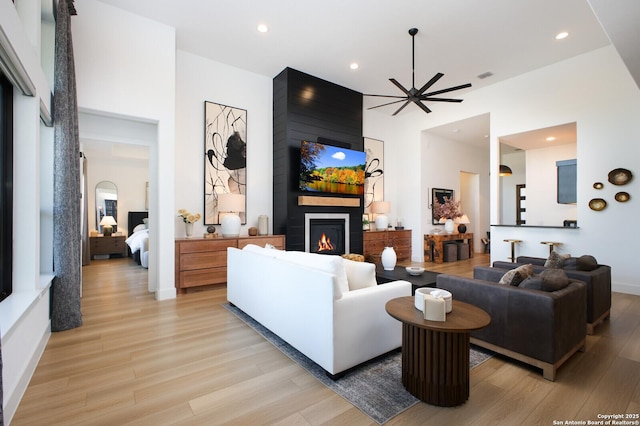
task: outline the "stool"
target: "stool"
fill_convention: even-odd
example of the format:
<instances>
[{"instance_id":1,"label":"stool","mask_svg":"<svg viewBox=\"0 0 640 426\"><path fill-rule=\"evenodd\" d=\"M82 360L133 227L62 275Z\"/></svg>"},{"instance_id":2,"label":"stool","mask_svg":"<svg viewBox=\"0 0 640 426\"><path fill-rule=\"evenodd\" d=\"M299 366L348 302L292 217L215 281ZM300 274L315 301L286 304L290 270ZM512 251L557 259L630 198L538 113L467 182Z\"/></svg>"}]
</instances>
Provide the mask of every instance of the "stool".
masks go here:
<instances>
[{"instance_id":1,"label":"stool","mask_svg":"<svg viewBox=\"0 0 640 426\"><path fill-rule=\"evenodd\" d=\"M469 243L458 242L456 245L457 245L457 259L460 260L465 260L469 259L470 250L469 249Z\"/></svg>"},{"instance_id":2,"label":"stool","mask_svg":"<svg viewBox=\"0 0 640 426\"><path fill-rule=\"evenodd\" d=\"M542 241L541 244L544 244L549 246L549 254L551 254L553 250L554 246L558 246L563 244L560 242L546 241Z\"/></svg>"},{"instance_id":3,"label":"stool","mask_svg":"<svg viewBox=\"0 0 640 426\"><path fill-rule=\"evenodd\" d=\"M454 262L458 260L457 255L458 250L457 248L457 244L455 243L446 243L444 244L443 245L443 261L446 262Z\"/></svg>"},{"instance_id":4,"label":"stool","mask_svg":"<svg viewBox=\"0 0 640 426\"><path fill-rule=\"evenodd\" d=\"M517 243L521 243L522 241L523 240L515 239L505 239L502 241L510 243L511 247L511 256L510 258L512 263L515 263L516 260L515 255L515 244Z\"/></svg>"}]
</instances>

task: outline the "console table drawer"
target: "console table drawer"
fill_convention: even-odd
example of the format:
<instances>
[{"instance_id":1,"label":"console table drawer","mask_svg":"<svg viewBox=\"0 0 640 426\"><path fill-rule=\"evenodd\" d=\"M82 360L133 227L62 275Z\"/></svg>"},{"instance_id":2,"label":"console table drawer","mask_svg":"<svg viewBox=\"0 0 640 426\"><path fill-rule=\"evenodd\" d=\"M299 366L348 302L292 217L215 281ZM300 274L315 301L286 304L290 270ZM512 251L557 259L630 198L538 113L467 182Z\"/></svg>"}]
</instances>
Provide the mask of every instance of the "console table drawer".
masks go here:
<instances>
[{"instance_id":1,"label":"console table drawer","mask_svg":"<svg viewBox=\"0 0 640 426\"><path fill-rule=\"evenodd\" d=\"M204 252L209 252L222 251L226 253L227 247L237 247L237 239L220 239L218 240L194 240L188 243L184 242L180 243L180 253L183 254L187 253Z\"/></svg>"},{"instance_id":2,"label":"console table drawer","mask_svg":"<svg viewBox=\"0 0 640 426\"><path fill-rule=\"evenodd\" d=\"M227 269L226 268L212 268L181 272L180 276L181 276L180 288L184 288L200 286L214 284L225 283L227 279Z\"/></svg>"},{"instance_id":3,"label":"console table drawer","mask_svg":"<svg viewBox=\"0 0 640 426\"><path fill-rule=\"evenodd\" d=\"M226 255L226 248L225 251L204 252L184 254L180 256L180 269L181 271L220 267L226 267L227 253Z\"/></svg>"}]
</instances>

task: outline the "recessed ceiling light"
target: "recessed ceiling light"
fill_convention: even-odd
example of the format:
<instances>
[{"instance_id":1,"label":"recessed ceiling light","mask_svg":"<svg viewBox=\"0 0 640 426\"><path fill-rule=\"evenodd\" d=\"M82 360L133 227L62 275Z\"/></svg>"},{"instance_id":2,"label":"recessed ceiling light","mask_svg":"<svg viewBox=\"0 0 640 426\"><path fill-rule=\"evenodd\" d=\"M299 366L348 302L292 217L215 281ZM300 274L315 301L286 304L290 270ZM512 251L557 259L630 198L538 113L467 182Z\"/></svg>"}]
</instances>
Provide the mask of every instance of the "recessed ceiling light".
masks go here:
<instances>
[{"instance_id":1,"label":"recessed ceiling light","mask_svg":"<svg viewBox=\"0 0 640 426\"><path fill-rule=\"evenodd\" d=\"M350 68L353 70L355 70L359 68L359 64L354 62L350 64Z\"/></svg>"},{"instance_id":2,"label":"recessed ceiling light","mask_svg":"<svg viewBox=\"0 0 640 426\"><path fill-rule=\"evenodd\" d=\"M564 39L565 38L569 35L568 32L561 32L557 34L555 38L558 40Z\"/></svg>"},{"instance_id":3,"label":"recessed ceiling light","mask_svg":"<svg viewBox=\"0 0 640 426\"><path fill-rule=\"evenodd\" d=\"M265 33L269 30L266 24L259 24L257 28L258 31L262 33Z\"/></svg>"},{"instance_id":4,"label":"recessed ceiling light","mask_svg":"<svg viewBox=\"0 0 640 426\"><path fill-rule=\"evenodd\" d=\"M548 138L547 136L546 141L550 142L555 140L556 138L552 136L549 137Z\"/></svg>"}]
</instances>

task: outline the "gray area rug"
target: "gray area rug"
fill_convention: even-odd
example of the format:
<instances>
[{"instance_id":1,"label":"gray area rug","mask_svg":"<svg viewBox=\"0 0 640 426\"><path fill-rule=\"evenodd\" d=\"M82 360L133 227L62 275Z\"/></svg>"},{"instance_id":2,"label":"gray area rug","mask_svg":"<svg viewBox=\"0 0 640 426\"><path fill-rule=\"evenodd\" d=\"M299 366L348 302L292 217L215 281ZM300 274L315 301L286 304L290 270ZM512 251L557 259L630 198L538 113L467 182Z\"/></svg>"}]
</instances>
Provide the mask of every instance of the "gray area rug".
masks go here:
<instances>
[{"instance_id":1,"label":"gray area rug","mask_svg":"<svg viewBox=\"0 0 640 426\"><path fill-rule=\"evenodd\" d=\"M395 416L420 401L405 390L401 380L401 354L400 350L388 353L358 366L349 371L341 378L334 381L327 376L325 370L238 308L226 302L223 306L252 328L286 355L300 365L322 383L355 406L379 424L383 424ZM472 347L470 354L470 369L474 368L491 357L494 353L480 348Z\"/></svg>"}]
</instances>

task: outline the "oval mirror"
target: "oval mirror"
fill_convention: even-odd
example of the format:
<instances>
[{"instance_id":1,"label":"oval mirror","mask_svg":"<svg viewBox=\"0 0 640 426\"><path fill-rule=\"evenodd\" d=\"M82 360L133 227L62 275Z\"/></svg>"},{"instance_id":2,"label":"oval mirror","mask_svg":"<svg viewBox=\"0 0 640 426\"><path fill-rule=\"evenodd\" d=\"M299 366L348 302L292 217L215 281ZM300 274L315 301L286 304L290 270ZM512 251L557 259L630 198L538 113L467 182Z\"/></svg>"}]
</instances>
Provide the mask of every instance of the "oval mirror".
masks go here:
<instances>
[{"instance_id":1,"label":"oval mirror","mask_svg":"<svg viewBox=\"0 0 640 426\"><path fill-rule=\"evenodd\" d=\"M117 211L117 187L113 182L107 181L101 181L96 186L95 198L96 208L96 226L99 232L100 233L104 233L104 227L100 222L107 216L111 216L114 220L116 224L111 226L113 232L117 232L117 224L118 220Z\"/></svg>"}]
</instances>

